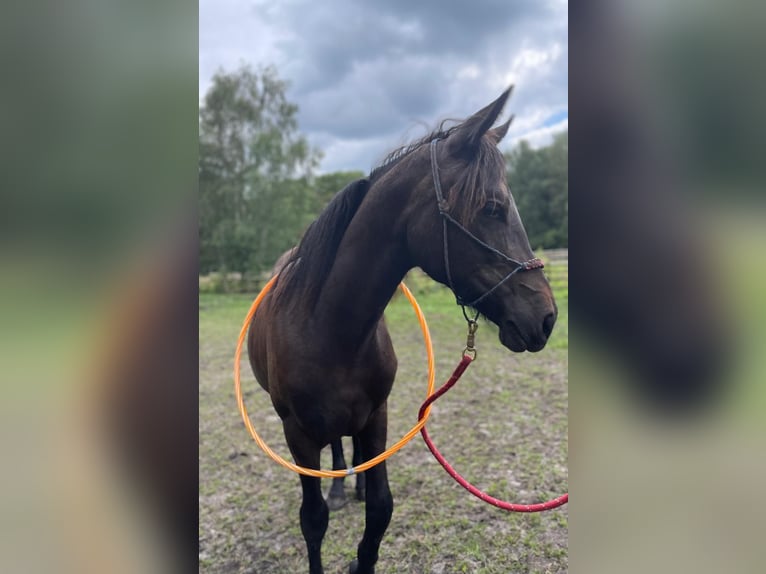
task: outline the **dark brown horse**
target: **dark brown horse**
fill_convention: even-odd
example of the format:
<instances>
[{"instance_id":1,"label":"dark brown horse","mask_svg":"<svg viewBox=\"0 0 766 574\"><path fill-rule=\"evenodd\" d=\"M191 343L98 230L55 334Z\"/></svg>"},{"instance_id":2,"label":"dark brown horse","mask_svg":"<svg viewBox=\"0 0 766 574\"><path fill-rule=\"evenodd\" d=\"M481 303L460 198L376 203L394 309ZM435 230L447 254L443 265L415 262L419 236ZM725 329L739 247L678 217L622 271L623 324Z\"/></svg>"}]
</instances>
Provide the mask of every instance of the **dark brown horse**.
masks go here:
<instances>
[{"instance_id":1,"label":"dark brown horse","mask_svg":"<svg viewBox=\"0 0 766 574\"><path fill-rule=\"evenodd\" d=\"M252 368L261 386L268 391L275 409L282 420L286 440L297 465L319 469L321 448L343 436L353 436L365 461L384 451L386 445L388 396L396 373L397 361L382 313L406 272L416 266L453 290L459 301L474 308L499 327L500 342L512 351L539 351L545 346L557 313L549 283L534 263L528 239L506 183L505 162L497 147L511 122L491 130L509 95L508 89L496 101L449 130L440 130L390 155L368 178L351 183L337 195L308 230L283 267L277 283L256 313L249 333L248 348ZM384 462L365 472L366 527L350 572L360 574L373 573L380 544L391 517L393 504ZM304 496L300 512L301 527L307 545L310 574L322 573L321 546L330 515L317 478L300 476Z\"/></svg>"}]
</instances>

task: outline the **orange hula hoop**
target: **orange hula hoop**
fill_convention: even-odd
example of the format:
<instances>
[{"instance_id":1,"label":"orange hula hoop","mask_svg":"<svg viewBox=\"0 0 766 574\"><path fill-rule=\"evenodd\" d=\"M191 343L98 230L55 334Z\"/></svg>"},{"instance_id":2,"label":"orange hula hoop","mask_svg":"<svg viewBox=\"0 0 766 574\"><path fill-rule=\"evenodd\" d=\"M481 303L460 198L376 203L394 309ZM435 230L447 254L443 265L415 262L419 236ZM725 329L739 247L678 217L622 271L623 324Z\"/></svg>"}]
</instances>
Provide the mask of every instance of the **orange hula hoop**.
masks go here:
<instances>
[{"instance_id":1,"label":"orange hula hoop","mask_svg":"<svg viewBox=\"0 0 766 574\"><path fill-rule=\"evenodd\" d=\"M252 304L246 316L240 332L235 354L234 371L235 392L238 408L247 429L254 440L263 451L273 460L282 466L299 474L321 478L336 478L348 476L367 470L385 460L405 446L424 426L430 415L431 405L424 411L424 415L411 430L396 443L382 453L371 459L356 466L342 470L320 470L303 467L295 464L285 459L273 451L258 434L253 426L245 406L242 393L240 377L240 368L242 348L252 319L257 309L265 296L269 292L278 277L274 276L264 287ZM427 398L433 394L435 377L434 358L431 337L425 318L416 300L404 283L400 283L399 287L412 306L417 316L423 336L427 354L428 370Z\"/></svg>"}]
</instances>

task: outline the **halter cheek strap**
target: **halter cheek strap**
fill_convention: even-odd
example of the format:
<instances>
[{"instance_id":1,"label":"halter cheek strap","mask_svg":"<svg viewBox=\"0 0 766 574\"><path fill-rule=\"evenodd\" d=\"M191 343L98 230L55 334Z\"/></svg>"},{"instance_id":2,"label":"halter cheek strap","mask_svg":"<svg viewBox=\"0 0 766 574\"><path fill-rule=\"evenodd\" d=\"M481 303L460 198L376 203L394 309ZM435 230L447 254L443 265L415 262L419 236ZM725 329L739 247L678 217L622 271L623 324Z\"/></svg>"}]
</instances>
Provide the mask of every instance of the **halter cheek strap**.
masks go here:
<instances>
[{"instance_id":1,"label":"halter cheek strap","mask_svg":"<svg viewBox=\"0 0 766 574\"><path fill-rule=\"evenodd\" d=\"M522 262L517 261L489 245L477 237L451 216L448 211L448 205L443 194L438 172L437 151L438 138L430 142L430 154L432 174L439 213L442 219L443 235L443 245L444 261L448 285L455 295L457 304L461 305L466 320L471 321L465 310L466 307L474 308L482 301L510 279L515 273L537 269L541 269L545 266L540 259L535 258ZM476 243L495 254L505 261L515 265L512 270L492 287L477 298L471 301L466 301L456 292L451 275L448 236L448 222L454 226ZM478 316L478 310L473 319L473 322Z\"/></svg>"}]
</instances>

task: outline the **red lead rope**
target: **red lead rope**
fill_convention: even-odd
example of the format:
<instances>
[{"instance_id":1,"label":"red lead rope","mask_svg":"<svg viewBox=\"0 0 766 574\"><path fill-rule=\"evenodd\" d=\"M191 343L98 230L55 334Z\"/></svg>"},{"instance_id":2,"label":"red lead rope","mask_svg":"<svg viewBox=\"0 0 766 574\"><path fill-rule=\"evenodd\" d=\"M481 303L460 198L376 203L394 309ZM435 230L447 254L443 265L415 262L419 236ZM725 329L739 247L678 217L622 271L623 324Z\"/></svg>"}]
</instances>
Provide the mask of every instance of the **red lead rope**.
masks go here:
<instances>
[{"instance_id":1,"label":"red lead rope","mask_svg":"<svg viewBox=\"0 0 766 574\"><path fill-rule=\"evenodd\" d=\"M568 502L568 493L548 501L529 505L509 503L495 498L480 490L464 479L448 462L433 443L424 425L420 431L426 444L434 456L444 468L456 481L473 495L490 504L507 511L520 512L538 512L556 508ZM459 379L473 360L470 356L465 354L448 381L427 399L419 409L418 421L423 418L425 409L432 403L448 391Z\"/></svg>"}]
</instances>

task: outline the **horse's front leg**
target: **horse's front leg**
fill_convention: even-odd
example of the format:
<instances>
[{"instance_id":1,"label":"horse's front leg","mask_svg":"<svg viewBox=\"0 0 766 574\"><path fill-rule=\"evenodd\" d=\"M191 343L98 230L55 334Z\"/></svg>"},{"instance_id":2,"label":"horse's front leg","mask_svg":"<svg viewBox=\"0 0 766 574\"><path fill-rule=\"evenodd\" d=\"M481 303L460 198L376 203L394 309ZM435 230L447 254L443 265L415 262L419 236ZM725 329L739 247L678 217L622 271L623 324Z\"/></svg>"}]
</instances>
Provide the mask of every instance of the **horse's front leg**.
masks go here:
<instances>
[{"instance_id":1,"label":"horse's front leg","mask_svg":"<svg viewBox=\"0 0 766 574\"><path fill-rule=\"evenodd\" d=\"M366 522L363 537L358 547L357 558L350 566L350 574L374 574L374 566L378 559L379 546L390 521L393 510L393 500L389 487L385 461L365 471L366 479ZM385 450L387 427L387 418L386 403L384 403L370 418L362 431L357 435L361 449L361 456L368 460L379 454Z\"/></svg>"},{"instance_id":2,"label":"horse's front leg","mask_svg":"<svg viewBox=\"0 0 766 574\"><path fill-rule=\"evenodd\" d=\"M300 516L301 529L306 543L309 561L309 574L323 574L323 570L321 558L321 549L322 541L328 526L329 514L328 507L322 495L320 478L300 476L303 494ZM319 469L321 447L314 442L312 438L302 431L295 422L294 417L288 417L283 423L286 439L296 464L313 469Z\"/></svg>"},{"instance_id":3,"label":"horse's front leg","mask_svg":"<svg viewBox=\"0 0 766 574\"><path fill-rule=\"evenodd\" d=\"M344 477L332 479L331 487L326 500L330 510L335 511L346 505L347 501L344 489ZM341 438L331 442L332 460L332 466L333 470L343 470L347 468L344 456L342 442ZM357 464L355 459L353 464ZM356 451L354 455L356 459Z\"/></svg>"}]
</instances>

